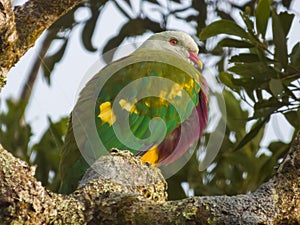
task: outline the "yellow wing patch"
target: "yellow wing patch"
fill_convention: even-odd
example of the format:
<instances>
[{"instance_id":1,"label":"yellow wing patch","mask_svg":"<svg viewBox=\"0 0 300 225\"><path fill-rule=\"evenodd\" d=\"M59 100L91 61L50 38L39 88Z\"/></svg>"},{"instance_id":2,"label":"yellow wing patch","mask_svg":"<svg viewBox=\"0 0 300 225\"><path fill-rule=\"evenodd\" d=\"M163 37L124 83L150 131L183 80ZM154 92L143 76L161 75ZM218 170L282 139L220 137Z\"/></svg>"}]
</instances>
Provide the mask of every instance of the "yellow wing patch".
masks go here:
<instances>
[{"instance_id":1,"label":"yellow wing patch","mask_svg":"<svg viewBox=\"0 0 300 225\"><path fill-rule=\"evenodd\" d=\"M161 89L157 97L160 98L157 100L156 98L154 102L152 98L147 98L146 102L145 100L145 105L150 108L153 107L153 108L158 107L166 106L167 108L170 104L170 102L169 101L177 98L178 97L182 97L182 92L184 89L184 85L177 84L175 83L171 88L167 89Z\"/></svg>"},{"instance_id":2,"label":"yellow wing patch","mask_svg":"<svg viewBox=\"0 0 300 225\"><path fill-rule=\"evenodd\" d=\"M158 145L155 145L147 151L141 158L142 162L147 162L154 166L157 164L158 158Z\"/></svg>"},{"instance_id":3,"label":"yellow wing patch","mask_svg":"<svg viewBox=\"0 0 300 225\"><path fill-rule=\"evenodd\" d=\"M129 112L131 113L133 112L137 114L138 114L138 112L134 104L134 103L129 102L124 99L122 99L119 101L119 105L120 105L122 109L124 109Z\"/></svg>"},{"instance_id":4,"label":"yellow wing patch","mask_svg":"<svg viewBox=\"0 0 300 225\"><path fill-rule=\"evenodd\" d=\"M183 88L187 90L189 93L194 87L195 89L195 82L192 78L191 80L183 84Z\"/></svg>"},{"instance_id":5,"label":"yellow wing patch","mask_svg":"<svg viewBox=\"0 0 300 225\"><path fill-rule=\"evenodd\" d=\"M161 90L159 96L160 98L164 100L165 99L173 99L177 97L181 97L182 96L182 92L183 88L181 85L175 83L170 89L171 90Z\"/></svg>"},{"instance_id":6,"label":"yellow wing patch","mask_svg":"<svg viewBox=\"0 0 300 225\"><path fill-rule=\"evenodd\" d=\"M111 103L107 101L107 102L102 103L100 106L100 112L98 116L102 121L104 123L108 122L110 126L112 126L116 120L116 117L111 107Z\"/></svg>"},{"instance_id":7,"label":"yellow wing patch","mask_svg":"<svg viewBox=\"0 0 300 225\"><path fill-rule=\"evenodd\" d=\"M182 92L183 88L181 85L175 83L171 89L169 94L168 97L172 99L177 98L175 97L180 97L182 96Z\"/></svg>"}]
</instances>

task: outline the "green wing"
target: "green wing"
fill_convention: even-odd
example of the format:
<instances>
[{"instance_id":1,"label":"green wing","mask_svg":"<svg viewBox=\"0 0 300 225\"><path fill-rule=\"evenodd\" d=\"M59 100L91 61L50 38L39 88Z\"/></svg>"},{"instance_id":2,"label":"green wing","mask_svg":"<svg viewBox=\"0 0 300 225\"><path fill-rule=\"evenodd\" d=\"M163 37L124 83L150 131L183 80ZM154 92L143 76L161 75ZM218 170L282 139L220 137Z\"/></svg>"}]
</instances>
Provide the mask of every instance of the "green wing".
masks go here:
<instances>
[{"instance_id":1,"label":"green wing","mask_svg":"<svg viewBox=\"0 0 300 225\"><path fill-rule=\"evenodd\" d=\"M198 103L199 84L200 74L191 64L174 54L158 51L138 51L107 66L93 77L82 91L79 99L72 113L72 118L66 138L66 142L62 152L61 171L62 184L60 192L67 193L76 188L78 180L82 177L85 171L97 158L113 148L130 150L134 152L160 142L186 119L190 116L193 109Z\"/></svg>"}]
</instances>

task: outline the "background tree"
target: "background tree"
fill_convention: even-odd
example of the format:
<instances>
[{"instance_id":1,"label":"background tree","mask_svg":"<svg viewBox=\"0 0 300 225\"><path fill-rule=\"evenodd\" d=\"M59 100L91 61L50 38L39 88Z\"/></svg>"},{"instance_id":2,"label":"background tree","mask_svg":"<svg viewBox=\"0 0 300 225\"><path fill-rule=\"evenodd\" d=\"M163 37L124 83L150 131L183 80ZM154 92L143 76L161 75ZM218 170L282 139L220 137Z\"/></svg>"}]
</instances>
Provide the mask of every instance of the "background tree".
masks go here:
<instances>
[{"instance_id":1,"label":"background tree","mask_svg":"<svg viewBox=\"0 0 300 225\"><path fill-rule=\"evenodd\" d=\"M210 68L217 78L225 87L222 94L225 100L227 112L225 136L219 154L210 168L204 171L199 171L199 163L196 152L188 164L169 180L169 198L174 199L182 198L186 196L181 186L182 182L187 182L195 195L237 194L255 190L261 183L271 176L274 167L282 158L290 145L281 141L272 142L267 147L269 154L260 154L262 140L266 126L274 114L282 114L295 129L299 129L299 92L300 51L298 42L288 53L287 39L294 16L290 11L291 1L271 1L267 0L253 1L246 1L242 4L226 1L191 1L189 7L181 7L181 1L170 1L166 4L162 1L102 1L90 0L79 5L60 19L50 27L44 40L42 48L25 85L19 100L7 100L8 111L0 113L0 141L6 149L13 150L16 155L32 165L38 164L36 177L51 190L56 190L58 185L57 170L60 148L63 142L63 136L66 130L67 119L63 117L60 121L54 122L49 118L49 127L42 137L37 143L29 144L32 136L31 126L24 121L24 113L31 96L31 91L36 79L38 69L41 65L43 69L43 75L51 86L52 72L54 67L62 58L69 45L69 39L78 24L83 23L82 42L86 50L99 54L95 45L92 40L97 22L101 19L100 15L108 3L112 3L127 20L121 29L118 35L110 39L103 48L102 53L115 48L129 37L136 37L148 31L156 32L167 29L171 17L186 23L192 24L195 33L202 41L201 51L203 60L216 62ZM83 7L88 8L91 14L88 20L78 22L75 17L76 11ZM56 40L62 42L61 47L51 54L47 53ZM153 18L150 10L155 10L161 16ZM211 14L216 21L207 27L205 21L212 21ZM135 7L137 3L141 6L140 11L136 14ZM176 9L170 9L169 3L177 5ZM210 133L206 132L204 141L208 140ZM211 92L212 96L218 97L219 93ZM111 56L104 59L108 62L111 60ZM246 103L249 108L242 107Z\"/></svg>"}]
</instances>

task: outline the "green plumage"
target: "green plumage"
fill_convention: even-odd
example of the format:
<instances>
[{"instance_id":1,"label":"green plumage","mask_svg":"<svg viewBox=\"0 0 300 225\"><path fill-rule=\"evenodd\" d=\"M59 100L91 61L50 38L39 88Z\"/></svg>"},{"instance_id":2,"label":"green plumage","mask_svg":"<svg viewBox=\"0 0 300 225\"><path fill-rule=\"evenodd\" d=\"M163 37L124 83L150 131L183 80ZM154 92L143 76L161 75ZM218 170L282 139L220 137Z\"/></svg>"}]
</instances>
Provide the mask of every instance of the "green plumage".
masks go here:
<instances>
[{"instance_id":1,"label":"green plumage","mask_svg":"<svg viewBox=\"0 0 300 225\"><path fill-rule=\"evenodd\" d=\"M78 180L82 177L89 165L112 148L127 149L135 152L161 142L165 136L169 134L185 120L190 116L193 109L198 103L200 87L199 80L199 73L192 65L175 54L161 51L138 50L129 56L114 62L105 67L90 80L82 91L78 101L73 111L64 145L60 167L60 173L62 181L60 191L62 193L69 193L77 187ZM109 103L112 109L113 115L103 109L109 109ZM102 146L95 144L101 140ZM135 142L133 136L138 139Z\"/></svg>"}]
</instances>

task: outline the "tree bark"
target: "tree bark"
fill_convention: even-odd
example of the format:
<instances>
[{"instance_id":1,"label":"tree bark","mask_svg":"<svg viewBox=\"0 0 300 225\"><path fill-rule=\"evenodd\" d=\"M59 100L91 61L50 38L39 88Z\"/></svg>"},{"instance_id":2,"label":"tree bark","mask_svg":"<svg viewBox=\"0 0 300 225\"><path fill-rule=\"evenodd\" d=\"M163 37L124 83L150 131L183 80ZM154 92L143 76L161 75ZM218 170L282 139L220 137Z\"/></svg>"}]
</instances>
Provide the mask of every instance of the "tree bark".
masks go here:
<instances>
[{"instance_id":1,"label":"tree bark","mask_svg":"<svg viewBox=\"0 0 300 225\"><path fill-rule=\"evenodd\" d=\"M142 163L140 159L134 157L130 152L114 150L109 155L101 157L87 172L77 191L69 195L56 194L46 190L34 177L34 169L12 155L1 147L0 152L0 220L4 224L129 224L300 224L300 219L300 131L293 142L287 155L272 178L253 193L242 195L230 196L193 197L176 201L166 201L166 184L160 172L157 168Z\"/></svg>"},{"instance_id":2,"label":"tree bark","mask_svg":"<svg viewBox=\"0 0 300 225\"><path fill-rule=\"evenodd\" d=\"M78 4L83 0L33 0L27 1L23 6L17 6L12 10L11 0L0 0L0 90L4 86L7 74L9 71L18 61L34 44L37 39L42 33L45 30L55 22L59 18Z\"/></svg>"}]
</instances>

